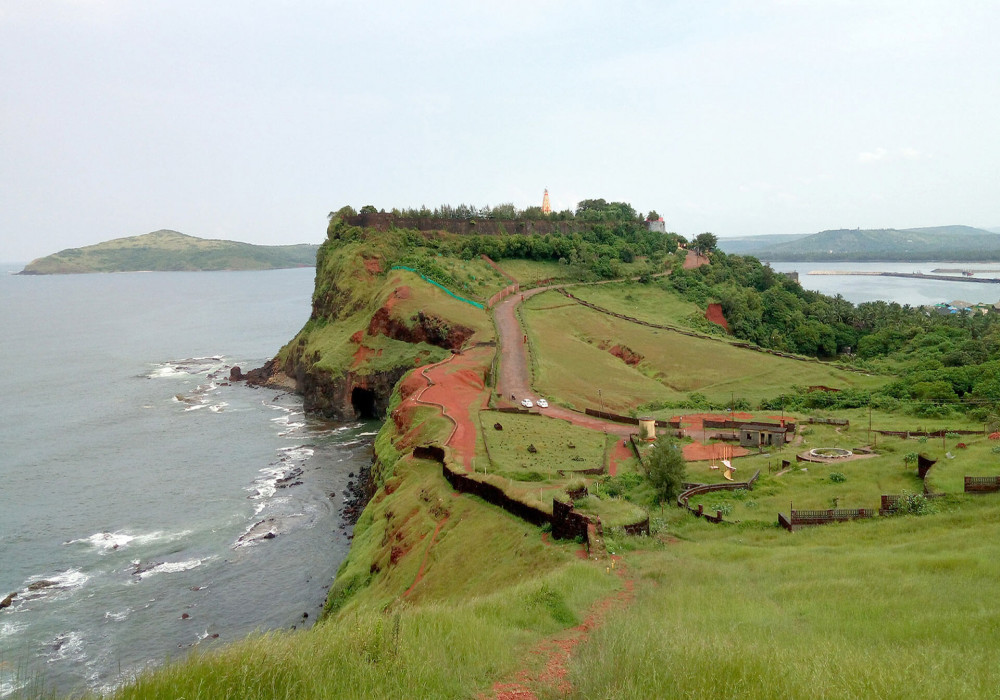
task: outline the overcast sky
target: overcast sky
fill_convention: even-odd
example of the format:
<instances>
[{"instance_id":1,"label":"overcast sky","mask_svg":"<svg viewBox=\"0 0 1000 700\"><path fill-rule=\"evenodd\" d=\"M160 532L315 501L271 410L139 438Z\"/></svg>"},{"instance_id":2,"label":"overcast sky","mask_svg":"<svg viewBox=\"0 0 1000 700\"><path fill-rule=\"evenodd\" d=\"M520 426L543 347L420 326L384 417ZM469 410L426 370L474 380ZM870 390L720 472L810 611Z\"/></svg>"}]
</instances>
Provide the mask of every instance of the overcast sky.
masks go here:
<instances>
[{"instance_id":1,"label":"overcast sky","mask_svg":"<svg viewBox=\"0 0 1000 700\"><path fill-rule=\"evenodd\" d=\"M669 229L690 236L707 230L722 236L812 232L832 228L915 227L956 223L1000 227L1000 3L995 0L697 0L619 3L548 0L490 2L312 1L0 0L0 260L25 261L66 248L167 228L196 236L272 244L322 241L328 212L346 204L384 208L452 203L538 205L547 186L555 208L571 208L582 198L620 199L664 215Z\"/></svg>"}]
</instances>

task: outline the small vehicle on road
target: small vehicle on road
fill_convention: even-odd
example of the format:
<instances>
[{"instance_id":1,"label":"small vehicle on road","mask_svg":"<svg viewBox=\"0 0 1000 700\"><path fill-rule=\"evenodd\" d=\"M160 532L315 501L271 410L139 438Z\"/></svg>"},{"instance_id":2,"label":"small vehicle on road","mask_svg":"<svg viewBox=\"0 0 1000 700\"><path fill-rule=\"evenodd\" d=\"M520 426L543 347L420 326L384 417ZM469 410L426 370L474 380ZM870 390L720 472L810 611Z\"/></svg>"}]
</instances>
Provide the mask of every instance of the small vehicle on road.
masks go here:
<instances>
[{"instance_id":1,"label":"small vehicle on road","mask_svg":"<svg viewBox=\"0 0 1000 700\"><path fill-rule=\"evenodd\" d=\"M541 408L547 408L548 404L547 400L543 398L539 398L536 403L537 406Z\"/></svg>"},{"instance_id":2,"label":"small vehicle on road","mask_svg":"<svg viewBox=\"0 0 1000 700\"><path fill-rule=\"evenodd\" d=\"M533 404L532 400L528 398L523 398L520 403L523 407L528 408L532 408Z\"/></svg>"}]
</instances>

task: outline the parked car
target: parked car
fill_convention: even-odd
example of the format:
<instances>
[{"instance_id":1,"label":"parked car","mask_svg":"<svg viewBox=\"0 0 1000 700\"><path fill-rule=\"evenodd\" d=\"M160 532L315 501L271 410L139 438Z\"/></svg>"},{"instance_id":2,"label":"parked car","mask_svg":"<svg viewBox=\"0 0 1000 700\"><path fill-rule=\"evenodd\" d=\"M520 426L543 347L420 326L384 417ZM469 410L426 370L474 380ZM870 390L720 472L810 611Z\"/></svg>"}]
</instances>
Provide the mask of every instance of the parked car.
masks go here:
<instances>
[{"instance_id":1,"label":"parked car","mask_svg":"<svg viewBox=\"0 0 1000 700\"><path fill-rule=\"evenodd\" d=\"M536 403L538 407L543 408L547 408L548 404L547 400L543 398L539 398Z\"/></svg>"},{"instance_id":2,"label":"parked car","mask_svg":"<svg viewBox=\"0 0 1000 700\"><path fill-rule=\"evenodd\" d=\"M526 398L521 400L521 405L526 408L531 408L533 405L532 399Z\"/></svg>"}]
</instances>

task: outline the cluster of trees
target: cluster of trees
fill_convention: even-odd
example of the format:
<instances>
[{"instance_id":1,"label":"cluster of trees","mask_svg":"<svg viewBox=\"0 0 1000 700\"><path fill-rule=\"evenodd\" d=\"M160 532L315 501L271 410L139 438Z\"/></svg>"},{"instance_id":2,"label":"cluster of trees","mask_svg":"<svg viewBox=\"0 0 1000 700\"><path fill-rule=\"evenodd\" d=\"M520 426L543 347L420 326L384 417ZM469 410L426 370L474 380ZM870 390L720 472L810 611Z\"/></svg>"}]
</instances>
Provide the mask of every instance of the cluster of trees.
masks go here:
<instances>
[{"instance_id":1,"label":"cluster of trees","mask_svg":"<svg viewBox=\"0 0 1000 700\"><path fill-rule=\"evenodd\" d=\"M796 282L752 258L715 252L711 265L684 271L679 263L663 283L702 306L713 300L720 302L732 334L766 348L824 358L838 357L859 367L897 375L898 379L873 396L856 392L827 393L798 391L790 400L798 407L846 408L867 405L871 401L886 407L910 407L915 414L930 417L947 415L954 408L982 418L1000 406L1000 317L996 315L945 315L882 301L854 305L840 296L830 297L804 289Z\"/></svg>"},{"instance_id":2,"label":"cluster of trees","mask_svg":"<svg viewBox=\"0 0 1000 700\"><path fill-rule=\"evenodd\" d=\"M608 202L602 198L581 200L575 208L544 214L540 206L533 206L521 209L510 203L502 203L494 206L488 205L478 206L466 204L453 205L443 204L432 209L425 206L417 208L393 208L390 213L399 218L425 219L429 218L463 220L488 219L503 221L526 220L547 220L566 221L579 220L587 222L642 222L644 218L627 202ZM331 220L335 217L356 216L359 212L349 205L327 215ZM372 205L366 205L360 208L360 213L377 213L381 210ZM650 211L645 220L650 221L659 219L659 215L654 211Z\"/></svg>"},{"instance_id":3,"label":"cluster of trees","mask_svg":"<svg viewBox=\"0 0 1000 700\"><path fill-rule=\"evenodd\" d=\"M478 235L464 236L456 242L454 253L462 257L472 257L483 253L495 260L515 258L556 261L564 264L583 265L599 278L610 279L623 274L622 263L633 263L639 257L646 257L653 267L661 264L665 255L673 253L684 239L676 234L651 232L642 221L620 221L612 225L602 223L582 228L579 232L568 234L494 236Z\"/></svg>"}]
</instances>

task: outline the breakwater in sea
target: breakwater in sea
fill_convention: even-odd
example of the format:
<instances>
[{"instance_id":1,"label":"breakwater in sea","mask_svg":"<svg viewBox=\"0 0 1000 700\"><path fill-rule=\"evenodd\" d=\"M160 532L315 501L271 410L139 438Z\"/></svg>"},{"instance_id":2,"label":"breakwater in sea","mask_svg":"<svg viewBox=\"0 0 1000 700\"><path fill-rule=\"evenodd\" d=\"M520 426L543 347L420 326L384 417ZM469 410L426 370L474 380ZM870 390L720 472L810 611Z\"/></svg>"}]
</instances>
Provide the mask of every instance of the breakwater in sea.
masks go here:
<instances>
[{"instance_id":1,"label":"breakwater in sea","mask_svg":"<svg viewBox=\"0 0 1000 700\"><path fill-rule=\"evenodd\" d=\"M807 272L808 275L849 276L889 277L913 279L934 280L954 282L968 282L994 284L1000 284L1000 278L980 278L969 276L947 275L940 275L934 274L879 271L820 270L819 270Z\"/></svg>"}]
</instances>

